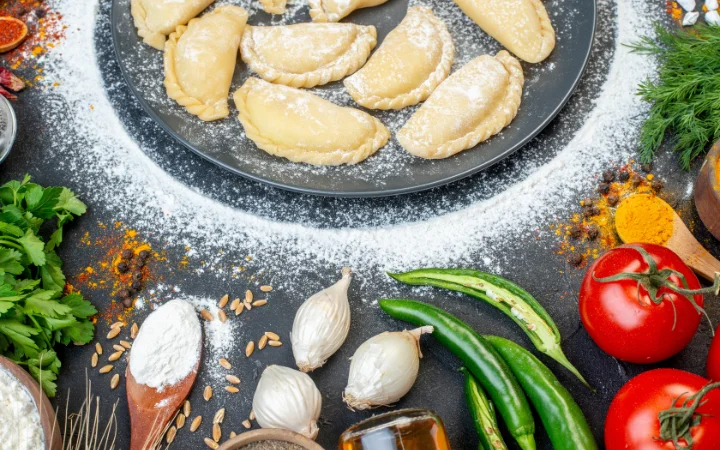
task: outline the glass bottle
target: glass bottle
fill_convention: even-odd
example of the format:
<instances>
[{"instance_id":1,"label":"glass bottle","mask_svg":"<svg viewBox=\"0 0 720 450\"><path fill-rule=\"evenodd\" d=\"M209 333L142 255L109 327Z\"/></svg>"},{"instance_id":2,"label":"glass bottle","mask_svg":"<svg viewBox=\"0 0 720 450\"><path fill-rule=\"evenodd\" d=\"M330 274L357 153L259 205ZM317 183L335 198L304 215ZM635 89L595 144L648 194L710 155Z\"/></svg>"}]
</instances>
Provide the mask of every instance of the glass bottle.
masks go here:
<instances>
[{"instance_id":1,"label":"glass bottle","mask_svg":"<svg viewBox=\"0 0 720 450\"><path fill-rule=\"evenodd\" d=\"M339 450L451 450L444 426L440 418L432 411L421 409L404 409L375 416L361 422L349 428L341 435L339 443Z\"/></svg>"}]
</instances>

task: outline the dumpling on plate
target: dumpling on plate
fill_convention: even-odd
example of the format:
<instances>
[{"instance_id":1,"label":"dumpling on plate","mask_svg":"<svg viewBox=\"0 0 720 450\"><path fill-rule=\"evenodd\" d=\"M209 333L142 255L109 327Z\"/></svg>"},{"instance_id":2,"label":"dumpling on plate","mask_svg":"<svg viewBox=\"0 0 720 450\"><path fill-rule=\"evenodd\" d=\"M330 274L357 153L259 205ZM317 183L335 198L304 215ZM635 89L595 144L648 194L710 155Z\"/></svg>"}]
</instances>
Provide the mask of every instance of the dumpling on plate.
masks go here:
<instances>
[{"instance_id":1,"label":"dumpling on plate","mask_svg":"<svg viewBox=\"0 0 720 450\"><path fill-rule=\"evenodd\" d=\"M231 5L223 5L197 19L191 20L187 26L179 26L176 31L170 35L165 48L164 58L165 76L164 83L167 95L190 112L205 121L217 120L229 115L228 102L229 91L237 59L239 46L248 16L246 9Z\"/></svg>"},{"instance_id":2,"label":"dumpling on plate","mask_svg":"<svg viewBox=\"0 0 720 450\"><path fill-rule=\"evenodd\" d=\"M272 155L283 157L291 161L319 165L355 164L364 160L386 144L390 135L386 127L377 119L357 109L339 106L307 91L271 83L251 76L234 94L234 100L239 112L239 118L247 136L261 149Z\"/></svg>"},{"instance_id":3,"label":"dumpling on plate","mask_svg":"<svg viewBox=\"0 0 720 450\"><path fill-rule=\"evenodd\" d=\"M517 57L527 62L534 63L540 62L547 58L554 48L555 44L555 33L546 10L541 0L455 0L462 10L486 32Z\"/></svg>"},{"instance_id":4,"label":"dumpling on plate","mask_svg":"<svg viewBox=\"0 0 720 450\"><path fill-rule=\"evenodd\" d=\"M313 22L337 22L351 13L358 9L376 6L384 3L389 0L308 0L310 8L310 15Z\"/></svg>"},{"instance_id":5,"label":"dumpling on plate","mask_svg":"<svg viewBox=\"0 0 720 450\"><path fill-rule=\"evenodd\" d=\"M166 40L166 36L175 31L177 26L186 24L210 5L215 0L131 0L131 12L139 36L143 38L145 43L157 49L162 50Z\"/></svg>"},{"instance_id":6,"label":"dumpling on plate","mask_svg":"<svg viewBox=\"0 0 720 450\"><path fill-rule=\"evenodd\" d=\"M302 23L298 24L278 26L248 27L244 33L241 45L241 56L251 69L267 81L295 87L311 87L339 80L358 69L365 63L376 43L376 31L374 26L365 26L347 23Z\"/></svg>"},{"instance_id":7,"label":"dumpling on plate","mask_svg":"<svg viewBox=\"0 0 720 450\"><path fill-rule=\"evenodd\" d=\"M428 99L410 118L397 134L398 142L411 154L430 159L438 159L445 158L472 147L498 133L514 119L521 102L524 77L520 63L506 51L502 50L494 57L487 55L479 56L468 63L441 83Z\"/></svg>"},{"instance_id":8,"label":"dumpling on plate","mask_svg":"<svg viewBox=\"0 0 720 450\"><path fill-rule=\"evenodd\" d=\"M387 35L379 49L373 54L365 66L343 81L349 93L358 104L371 109L399 109L424 101L432 92L449 74L454 56L454 47L451 36L443 22L428 7L411 7L400 24Z\"/></svg>"}]
</instances>

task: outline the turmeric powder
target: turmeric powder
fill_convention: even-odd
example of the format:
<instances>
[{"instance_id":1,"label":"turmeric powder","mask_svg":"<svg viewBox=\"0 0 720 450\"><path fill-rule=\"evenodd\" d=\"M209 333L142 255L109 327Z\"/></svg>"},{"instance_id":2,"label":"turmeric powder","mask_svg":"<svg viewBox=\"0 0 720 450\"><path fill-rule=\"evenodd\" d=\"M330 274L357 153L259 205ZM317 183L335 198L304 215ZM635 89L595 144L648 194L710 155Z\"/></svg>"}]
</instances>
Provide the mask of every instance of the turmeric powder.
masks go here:
<instances>
[{"instance_id":1,"label":"turmeric powder","mask_svg":"<svg viewBox=\"0 0 720 450\"><path fill-rule=\"evenodd\" d=\"M617 232L623 241L627 243L648 243L660 245L666 244L674 230L674 210L662 200L652 195L646 194L637 194L623 200L617 209L615 216L615 224Z\"/></svg>"}]
</instances>

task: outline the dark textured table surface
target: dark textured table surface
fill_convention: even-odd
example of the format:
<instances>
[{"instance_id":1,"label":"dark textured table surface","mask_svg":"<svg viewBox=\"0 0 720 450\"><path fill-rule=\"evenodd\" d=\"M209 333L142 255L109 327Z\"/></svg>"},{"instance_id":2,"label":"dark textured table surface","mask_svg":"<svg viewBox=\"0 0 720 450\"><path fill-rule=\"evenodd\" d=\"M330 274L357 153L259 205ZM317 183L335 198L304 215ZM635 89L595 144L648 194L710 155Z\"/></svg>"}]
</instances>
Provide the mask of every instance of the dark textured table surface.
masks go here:
<instances>
[{"instance_id":1,"label":"dark textured table surface","mask_svg":"<svg viewBox=\"0 0 720 450\"><path fill-rule=\"evenodd\" d=\"M109 2L102 2L96 34L96 46L109 98L134 139L151 147L147 154L176 179L234 207L277 221L299 223L319 228L374 226L394 211L397 222L460 210L493 194L480 185L522 174L531 152L549 162L555 155L552 149L571 137L591 108L593 80L604 77L614 46L613 23L614 6L605 4L599 19L600 32L586 78L564 112L529 146L501 164L477 176L434 191L402 197L370 200L347 200L307 197L268 188L230 175L190 153L162 134L142 111L123 85L109 42ZM569 267L564 256L556 253L557 241L552 233L542 233L539 238L511 244L504 250L507 275L533 293L557 320L567 356L599 391L594 395L558 365L543 358L570 390L584 411L600 443L606 411L614 394L628 379L650 367L620 363L598 349L581 326L577 312L577 290L584 271ZM529 339L502 314L480 302L439 291L399 288L375 267L356 267L357 281L352 284L349 295L353 306L353 323L347 344L313 377L324 395L319 442L327 449L333 448L342 430L372 413L348 411L339 396L346 382L350 356L360 343L386 329L401 329L403 325L385 317L371 301L388 294L411 296L444 307L483 332L506 336L529 348ZM434 409L445 421L455 449L477 449L477 439L465 407L459 361L431 338L422 338L423 358L417 385L396 407L424 407ZM229 356L243 382L240 395L224 394L221 385L214 386L218 395L208 403L202 400L202 387L209 383L208 366L216 361L203 361L197 388L190 394L195 413L203 414L205 423L196 434L183 428L172 448L203 449L202 438L210 435L211 417L219 407L226 407L225 433L242 431L241 421L247 417L258 372L269 363L293 365L290 345L259 353L248 362L243 355L244 345L237 345ZM57 164L59 157L46 149L55 137L45 131L40 89L29 89L15 105L21 129L13 152L0 169L1 181L19 178L26 172L42 185L64 185L75 189L81 198L89 194L82 179L69 179ZM283 273L293 273L293 279L303 281L272 292L273 308L261 309L249 320L243 315L243 331L289 330L295 309L306 297L337 280L338 268L313 259L304 264L275 271L267 280L281 284ZM175 270L186 249L160 233L142 236L156 249L163 249L170 263L153 262L153 269L166 285L180 285L184 294L218 298L227 292L242 295L250 275L263 276L263 260L249 266L241 279L219 278L213 273ZM70 390L70 408L77 408L82 400L87 373L103 403L106 415L114 400L119 399L117 449L128 449L129 426L123 386L111 392L107 379L88 368L93 349L88 346L63 349L57 405L64 408L66 391ZM84 233L97 237L113 232L97 225L118 220L111 211L90 202L88 214L68 227L61 252L68 275L76 275L105 256L102 248L86 247L79 242ZM694 232L713 254L720 256L720 245L705 230L683 192L699 167L683 173L668 152L662 154L653 171L666 182L666 192L685 213L684 219L695 224ZM702 374L711 331L704 321L690 347L658 367L676 367ZM110 306L109 290L96 289L85 294L102 312ZM257 250L239 244L224 251L240 260ZM720 305L711 300L707 310L714 321L720 321ZM537 439L541 449L552 448L540 425ZM107 322L100 320L97 332L100 342L106 343ZM126 226L133 227L133 217L123 217ZM592 192L571 193L578 200ZM140 321L147 310L137 313L134 320ZM117 196L124 196L122 186L117 186Z\"/></svg>"}]
</instances>

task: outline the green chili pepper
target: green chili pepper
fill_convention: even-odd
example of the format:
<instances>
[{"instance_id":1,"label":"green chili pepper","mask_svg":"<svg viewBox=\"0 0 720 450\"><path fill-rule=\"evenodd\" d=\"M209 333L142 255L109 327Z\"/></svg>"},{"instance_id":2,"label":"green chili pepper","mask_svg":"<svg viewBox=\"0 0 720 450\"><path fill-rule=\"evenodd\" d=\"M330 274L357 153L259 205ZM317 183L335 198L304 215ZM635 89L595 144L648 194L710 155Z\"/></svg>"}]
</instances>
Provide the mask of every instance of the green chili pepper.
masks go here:
<instances>
[{"instance_id":1,"label":"green chili pepper","mask_svg":"<svg viewBox=\"0 0 720 450\"><path fill-rule=\"evenodd\" d=\"M460 358L468 369L482 385L489 395L512 435L523 450L532 450L536 449L534 437L535 427L533 416L526 398L521 388L509 368L492 346L468 326L458 319L442 310L426 304L410 300L393 300L385 299L380 301L381 308L392 317L415 324L434 326L433 336L443 345Z\"/></svg>"},{"instance_id":2,"label":"green chili pepper","mask_svg":"<svg viewBox=\"0 0 720 450\"><path fill-rule=\"evenodd\" d=\"M555 360L576 375L586 386L590 387L586 380L569 361L562 350L560 333L552 318L543 307L533 296L518 285L501 277L480 271L464 269L446 269L426 268L398 274L388 273L395 279L408 285L426 285L439 287L463 293L486 302L502 311L518 324L529 337L537 349Z\"/></svg>"},{"instance_id":3,"label":"green chili pepper","mask_svg":"<svg viewBox=\"0 0 720 450\"><path fill-rule=\"evenodd\" d=\"M468 405L473 418L474 424L480 438L480 450L508 450L500 432L498 425L494 406L482 388L477 381L467 369L463 367L459 370L465 374L465 389Z\"/></svg>"},{"instance_id":4,"label":"green chili pepper","mask_svg":"<svg viewBox=\"0 0 720 450\"><path fill-rule=\"evenodd\" d=\"M498 352L509 366L538 413L549 436L555 450L597 450L598 446L583 413L568 391L562 386L560 382L545 365L526 349L515 343L506 339L494 336L483 336Z\"/></svg>"}]
</instances>

